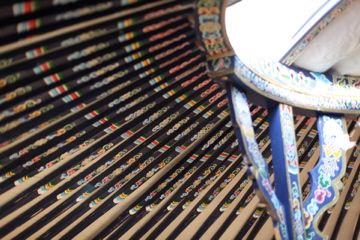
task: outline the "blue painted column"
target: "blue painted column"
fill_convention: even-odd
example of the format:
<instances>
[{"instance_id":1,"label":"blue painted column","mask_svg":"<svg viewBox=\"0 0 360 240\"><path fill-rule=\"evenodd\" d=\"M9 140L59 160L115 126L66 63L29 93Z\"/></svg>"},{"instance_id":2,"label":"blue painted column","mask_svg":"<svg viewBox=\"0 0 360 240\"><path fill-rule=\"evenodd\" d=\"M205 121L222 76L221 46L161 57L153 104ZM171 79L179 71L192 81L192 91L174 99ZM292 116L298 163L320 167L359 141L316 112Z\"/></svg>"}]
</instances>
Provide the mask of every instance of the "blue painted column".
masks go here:
<instances>
[{"instance_id":1,"label":"blue painted column","mask_svg":"<svg viewBox=\"0 0 360 240\"><path fill-rule=\"evenodd\" d=\"M296 239L300 240L305 238L304 231L304 224L301 187L299 179L299 173L297 149L295 132L292 107L284 104L279 104L271 110L270 121L270 131L271 145L275 178L275 192L284 207L286 219L286 224L290 239Z\"/></svg>"},{"instance_id":2,"label":"blue painted column","mask_svg":"<svg viewBox=\"0 0 360 240\"><path fill-rule=\"evenodd\" d=\"M247 160L250 164L250 173L254 181L254 186L260 198L266 203L273 221L273 223L275 230L275 236L279 239L289 239L289 235L287 230L284 206L279 200L272 186L267 162L263 157L259 149L259 147L256 141L255 134L252 123L251 115L245 94L235 87L228 87L228 95L233 124L241 147L241 151L244 155L244 160Z\"/></svg>"}]
</instances>

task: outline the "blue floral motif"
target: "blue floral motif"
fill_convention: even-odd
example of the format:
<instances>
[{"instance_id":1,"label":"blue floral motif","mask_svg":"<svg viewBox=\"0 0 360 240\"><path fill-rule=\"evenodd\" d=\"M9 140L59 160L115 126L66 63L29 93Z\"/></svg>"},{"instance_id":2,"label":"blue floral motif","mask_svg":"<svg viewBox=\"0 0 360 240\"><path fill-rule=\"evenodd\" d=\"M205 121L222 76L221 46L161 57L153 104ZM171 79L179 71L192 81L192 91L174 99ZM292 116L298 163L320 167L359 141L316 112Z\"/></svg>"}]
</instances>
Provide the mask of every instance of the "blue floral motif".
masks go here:
<instances>
[{"instance_id":1,"label":"blue floral motif","mask_svg":"<svg viewBox=\"0 0 360 240\"><path fill-rule=\"evenodd\" d=\"M334 198L337 198L339 190L337 186L345 172L345 165L346 161L345 157L346 143L349 141L344 122L340 117L323 115L318 117L318 126L321 154L320 159L317 165L310 171L311 179L311 190L304 204L306 210L305 213L307 237L311 236L314 239L322 239L323 237L317 228L317 222L313 220L318 218L319 212L323 212L332 207Z\"/></svg>"}]
</instances>

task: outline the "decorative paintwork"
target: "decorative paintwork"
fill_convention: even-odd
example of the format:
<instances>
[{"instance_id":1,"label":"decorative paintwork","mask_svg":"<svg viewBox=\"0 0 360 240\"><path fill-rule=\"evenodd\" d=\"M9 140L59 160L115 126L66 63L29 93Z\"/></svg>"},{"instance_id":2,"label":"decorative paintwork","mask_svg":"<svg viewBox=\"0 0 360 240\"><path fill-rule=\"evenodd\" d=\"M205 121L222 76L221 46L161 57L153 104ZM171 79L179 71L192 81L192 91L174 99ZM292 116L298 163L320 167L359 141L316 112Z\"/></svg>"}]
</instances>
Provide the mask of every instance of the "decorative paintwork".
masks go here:
<instances>
[{"instance_id":1,"label":"decorative paintwork","mask_svg":"<svg viewBox=\"0 0 360 240\"><path fill-rule=\"evenodd\" d=\"M318 222L322 214L333 206L338 199L339 191L342 187L341 178L344 176L346 165L345 151L349 148L349 137L346 130L346 123L340 116L330 116L322 115L318 117L317 127L319 132L320 149L321 153L319 163L310 171L311 179L311 190L304 204L304 210L306 234L307 239L322 239L325 237L319 231L317 227Z\"/></svg>"},{"instance_id":2,"label":"decorative paintwork","mask_svg":"<svg viewBox=\"0 0 360 240\"><path fill-rule=\"evenodd\" d=\"M271 214L272 214L275 228L279 230L279 233L282 239L288 239L289 237L288 232L286 228L286 224L284 208L272 187L267 163L262 156L257 144L253 127L248 103L245 94L233 87L229 89L230 93L234 123L238 129L237 134L242 147L242 150L251 164L250 170L254 177L256 182L256 186L261 192L263 197L270 208Z\"/></svg>"},{"instance_id":3,"label":"decorative paintwork","mask_svg":"<svg viewBox=\"0 0 360 240\"><path fill-rule=\"evenodd\" d=\"M226 54L232 51L231 47L227 44L223 34L224 29L222 26L222 16L223 12L222 8L224 7L224 1L204 0L197 1L198 27L201 34L201 38L208 55L211 57L216 57L223 54Z\"/></svg>"},{"instance_id":4,"label":"decorative paintwork","mask_svg":"<svg viewBox=\"0 0 360 240\"><path fill-rule=\"evenodd\" d=\"M292 239L304 239L304 221L303 216L301 187L299 179L299 172L297 149L292 107L282 104L278 104L272 111L270 126L270 131L273 161L275 176L275 187L277 195L284 206L286 213L288 231Z\"/></svg>"},{"instance_id":5,"label":"decorative paintwork","mask_svg":"<svg viewBox=\"0 0 360 240\"><path fill-rule=\"evenodd\" d=\"M219 74L220 73L229 71L233 68L234 64L233 57L223 57L221 58L213 59L209 61L208 62L208 68L210 72L215 72Z\"/></svg>"},{"instance_id":6,"label":"decorative paintwork","mask_svg":"<svg viewBox=\"0 0 360 240\"><path fill-rule=\"evenodd\" d=\"M332 81L334 84L345 87L349 86L354 87L360 89L360 77L358 76L351 76L339 75L333 74L332 76L331 74Z\"/></svg>"},{"instance_id":7,"label":"decorative paintwork","mask_svg":"<svg viewBox=\"0 0 360 240\"><path fill-rule=\"evenodd\" d=\"M223 76L234 71L243 83L258 93L276 101L286 103L301 108L331 112L356 114L360 114L360 90L353 85L342 86L338 84L332 84L332 80L328 79L325 75L291 68L279 63L262 62L258 61L244 63L238 58L233 56L233 51L227 39L223 22L225 11L226 1L204 0L198 0L197 5L198 31L207 54L209 72L213 76ZM317 24L310 33L316 34L326 26L342 11L346 8L351 1L346 1L336 6L319 24ZM305 41L310 41L310 38L306 38ZM322 92L318 93L321 88Z\"/></svg>"},{"instance_id":8,"label":"decorative paintwork","mask_svg":"<svg viewBox=\"0 0 360 240\"><path fill-rule=\"evenodd\" d=\"M241 79L241 82L258 93L276 101L284 103L301 108L318 111L318 110L330 112L356 114L360 114L360 92L359 88L345 87L334 85L325 75L311 72L295 70L278 63L261 62L247 63L243 63L240 59L236 57L235 66L235 72L237 77Z\"/></svg>"},{"instance_id":9,"label":"decorative paintwork","mask_svg":"<svg viewBox=\"0 0 360 240\"><path fill-rule=\"evenodd\" d=\"M320 214L328 209L335 200L338 189L336 185L341 176L342 152L330 165L330 158L325 154L332 154L329 146L337 147L330 141L337 141L348 142L341 119L333 120L339 125L331 124L333 117L320 116L318 130L322 132L320 144L322 149L322 157L319 164L312 172L312 187L309 198L303 208L301 189L299 182L299 169L292 111L292 106L302 109L334 113L360 114L360 92L357 79L347 77L326 75L302 70L287 66L294 62L314 37L339 15L352 2L351 0L341 1L316 24L294 47L283 59L281 63L273 63L261 61L249 61L243 62L237 57L233 55L231 47L228 43L223 23L226 1L216 0L197 0L198 31L207 55L208 63L208 69L211 75L228 81L229 99L234 124L237 130L238 138L243 151L251 164L250 170L255 179L255 184L270 209L276 232L276 237L283 239L306 239L316 238L321 235L316 228ZM272 142L280 141L279 146L273 146L272 154L274 159L275 178L280 178L282 182L276 184L277 192L275 193L270 184L268 165L260 153L255 139L246 97L242 92L242 88L249 89L262 96L280 103L273 114L274 119L271 124L272 134ZM315 201L319 201L320 196L322 203L315 206L311 205ZM323 185L324 176L328 177L325 189ZM335 171L331 177L323 171ZM230 73L235 73L236 78L229 77ZM330 185L333 179L335 185ZM328 130L324 131L324 124ZM342 144L337 144L340 149ZM318 186L322 187L319 191Z\"/></svg>"},{"instance_id":10,"label":"decorative paintwork","mask_svg":"<svg viewBox=\"0 0 360 240\"><path fill-rule=\"evenodd\" d=\"M196 4L197 4L197 21L199 33L203 45L206 51L207 55L208 63L208 67L210 74L223 74L232 70L233 66L233 60L232 56L234 55L233 51L224 33L225 29L222 24L222 21L224 13L224 9L226 6L226 1L203 0L199 0Z\"/></svg>"}]
</instances>

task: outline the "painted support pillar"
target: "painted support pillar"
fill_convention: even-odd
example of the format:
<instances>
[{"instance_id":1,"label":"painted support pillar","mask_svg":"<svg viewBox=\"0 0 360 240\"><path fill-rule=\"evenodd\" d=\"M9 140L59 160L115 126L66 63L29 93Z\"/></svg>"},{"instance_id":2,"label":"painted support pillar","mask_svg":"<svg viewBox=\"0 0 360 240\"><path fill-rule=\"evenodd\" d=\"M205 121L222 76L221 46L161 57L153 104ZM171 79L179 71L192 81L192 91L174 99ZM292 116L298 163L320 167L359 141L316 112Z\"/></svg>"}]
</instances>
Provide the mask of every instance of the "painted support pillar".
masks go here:
<instances>
[{"instance_id":1,"label":"painted support pillar","mask_svg":"<svg viewBox=\"0 0 360 240\"><path fill-rule=\"evenodd\" d=\"M306 239L321 239L326 238L319 230L317 225L323 213L334 205L338 199L339 191L342 187L341 178L344 176L346 164L345 152L350 146L349 137L346 128L346 124L344 119L337 115L319 115L317 122L317 126L319 135L320 147L320 159L316 166L310 171L311 185L311 189L309 194L304 203Z\"/></svg>"},{"instance_id":2,"label":"painted support pillar","mask_svg":"<svg viewBox=\"0 0 360 240\"><path fill-rule=\"evenodd\" d=\"M289 239L289 235L287 230L285 216L285 210L283 205L279 200L277 195L272 187L267 161L263 157L256 142L254 130L252 125L252 121L248 103L245 94L234 87L228 87L228 91L230 103L230 107L233 122L242 152L251 165L249 169L254 180L254 186L259 196L267 206L272 217L275 230L275 234L278 239Z\"/></svg>"},{"instance_id":3,"label":"painted support pillar","mask_svg":"<svg viewBox=\"0 0 360 240\"><path fill-rule=\"evenodd\" d=\"M291 239L296 239L300 240L305 238L304 229L304 224L301 187L299 179L299 173L298 158L296 141L292 107L284 104L279 104L271 110L270 121L270 133L273 162L275 177L275 192L284 207L287 227L288 232Z\"/></svg>"}]
</instances>

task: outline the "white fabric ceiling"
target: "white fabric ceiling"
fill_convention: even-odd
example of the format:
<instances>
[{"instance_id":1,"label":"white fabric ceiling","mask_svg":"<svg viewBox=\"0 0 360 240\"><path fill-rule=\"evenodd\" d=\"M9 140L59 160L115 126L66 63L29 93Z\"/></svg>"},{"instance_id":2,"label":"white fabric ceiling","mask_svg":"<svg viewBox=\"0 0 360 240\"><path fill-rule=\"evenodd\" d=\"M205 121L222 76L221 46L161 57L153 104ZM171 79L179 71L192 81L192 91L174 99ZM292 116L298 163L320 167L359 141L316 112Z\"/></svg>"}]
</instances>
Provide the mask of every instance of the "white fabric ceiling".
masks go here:
<instances>
[{"instance_id":1,"label":"white fabric ceiling","mask_svg":"<svg viewBox=\"0 0 360 240\"><path fill-rule=\"evenodd\" d=\"M279 61L294 45L318 20L322 16L333 6L340 1L338 0L263 0L244 0L227 8L226 17L226 28L229 39L237 55L242 59L251 58L265 59ZM360 75L360 0L355 0L352 6L333 22L312 41L295 64L300 67L313 71L322 72L326 71L331 68L341 74Z\"/></svg>"}]
</instances>

